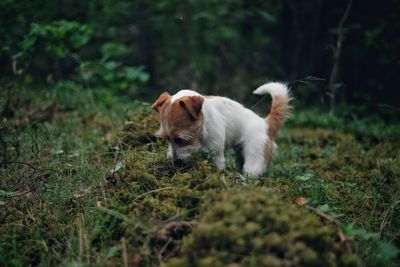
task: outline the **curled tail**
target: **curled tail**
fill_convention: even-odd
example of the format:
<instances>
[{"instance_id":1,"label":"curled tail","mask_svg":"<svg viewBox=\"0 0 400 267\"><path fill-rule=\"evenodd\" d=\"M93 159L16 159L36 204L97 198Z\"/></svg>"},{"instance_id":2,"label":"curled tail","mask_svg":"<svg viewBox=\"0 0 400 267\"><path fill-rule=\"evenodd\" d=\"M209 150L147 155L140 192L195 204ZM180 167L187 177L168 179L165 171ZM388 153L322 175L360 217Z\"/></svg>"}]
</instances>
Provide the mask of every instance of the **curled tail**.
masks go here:
<instances>
[{"instance_id":1,"label":"curled tail","mask_svg":"<svg viewBox=\"0 0 400 267\"><path fill-rule=\"evenodd\" d=\"M266 119L269 125L268 130L268 135L272 140L277 132L281 127L286 118L290 117L290 112L291 108L290 103L291 99L288 88L285 84L277 82L271 82L273 83L268 83L261 86L256 89L253 93L259 95L264 95L268 93L272 96L272 103L271 110Z\"/></svg>"}]
</instances>

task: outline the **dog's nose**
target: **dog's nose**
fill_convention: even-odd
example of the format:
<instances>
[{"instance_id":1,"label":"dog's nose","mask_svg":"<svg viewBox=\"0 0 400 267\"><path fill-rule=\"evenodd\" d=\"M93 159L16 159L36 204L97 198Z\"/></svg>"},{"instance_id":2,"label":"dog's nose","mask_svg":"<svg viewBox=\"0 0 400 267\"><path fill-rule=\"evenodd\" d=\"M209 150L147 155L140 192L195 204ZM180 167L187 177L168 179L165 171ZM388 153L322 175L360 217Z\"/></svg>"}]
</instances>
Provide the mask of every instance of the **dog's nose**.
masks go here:
<instances>
[{"instance_id":1,"label":"dog's nose","mask_svg":"<svg viewBox=\"0 0 400 267\"><path fill-rule=\"evenodd\" d=\"M181 167L184 163L185 162L181 159L174 159L173 162L174 165L178 167Z\"/></svg>"}]
</instances>

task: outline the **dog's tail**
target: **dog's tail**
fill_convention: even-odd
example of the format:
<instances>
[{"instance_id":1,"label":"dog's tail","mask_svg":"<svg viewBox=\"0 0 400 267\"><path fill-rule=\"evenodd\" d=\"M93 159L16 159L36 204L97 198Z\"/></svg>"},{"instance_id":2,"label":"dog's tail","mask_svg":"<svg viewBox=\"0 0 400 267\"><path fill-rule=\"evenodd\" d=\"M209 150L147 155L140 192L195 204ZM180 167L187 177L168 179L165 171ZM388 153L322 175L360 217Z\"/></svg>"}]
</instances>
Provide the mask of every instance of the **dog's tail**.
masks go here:
<instances>
[{"instance_id":1,"label":"dog's tail","mask_svg":"<svg viewBox=\"0 0 400 267\"><path fill-rule=\"evenodd\" d=\"M277 132L281 127L286 118L290 117L290 112L291 108L290 103L291 99L289 90L286 84L281 83L277 82L271 82L273 83L268 83L261 86L256 89L253 93L259 95L264 95L268 93L272 96L272 101L271 110L266 119L268 123L268 134L271 139L274 137Z\"/></svg>"}]
</instances>

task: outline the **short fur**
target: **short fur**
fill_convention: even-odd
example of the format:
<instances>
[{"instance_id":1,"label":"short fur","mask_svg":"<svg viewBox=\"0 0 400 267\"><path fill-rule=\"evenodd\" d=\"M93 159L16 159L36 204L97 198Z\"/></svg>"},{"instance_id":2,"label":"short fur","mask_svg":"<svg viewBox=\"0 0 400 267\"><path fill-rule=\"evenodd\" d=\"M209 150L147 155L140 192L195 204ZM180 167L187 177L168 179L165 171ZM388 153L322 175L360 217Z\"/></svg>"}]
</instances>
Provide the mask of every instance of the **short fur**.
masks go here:
<instances>
[{"instance_id":1,"label":"short fur","mask_svg":"<svg viewBox=\"0 0 400 267\"><path fill-rule=\"evenodd\" d=\"M214 162L219 169L225 168L225 160L224 153L225 147L239 147L244 160L243 172L252 176L258 176L265 172L267 166L271 159L276 146L274 139L277 132L282 126L290 111L290 98L287 86L282 83L267 83L254 90L254 94L264 95L268 93L273 97L271 111L265 119L259 116L239 103L228 98L216 96L209 97L190 90L182 90L172 96L165 91L151 107L159 112L161 120L160 128L156 135L169 141L168 156L174 160L187 160L193 152L200 150L205 151L214 151Z\"/></svg>"}]
</instances>

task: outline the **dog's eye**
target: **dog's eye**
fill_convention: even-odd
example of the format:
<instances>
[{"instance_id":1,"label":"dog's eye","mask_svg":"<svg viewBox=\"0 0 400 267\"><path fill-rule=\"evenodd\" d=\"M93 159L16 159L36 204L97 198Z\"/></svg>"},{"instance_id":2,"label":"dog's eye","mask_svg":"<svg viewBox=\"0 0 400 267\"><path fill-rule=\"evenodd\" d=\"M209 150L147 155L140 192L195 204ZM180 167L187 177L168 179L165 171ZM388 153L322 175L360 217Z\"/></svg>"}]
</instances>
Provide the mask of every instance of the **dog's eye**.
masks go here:
<instances>
[{"instance_id":1,"label":"dog's eye","mask_svg":"<svg viewBox=\"0 0 400 267\"><path fill-rule=\"evenodd\" d=\"M184 142L185 141L181 138L177 137L176 136L173 140L175 144L180 145L182 145Z\"/></svg>"}]
</instances>

